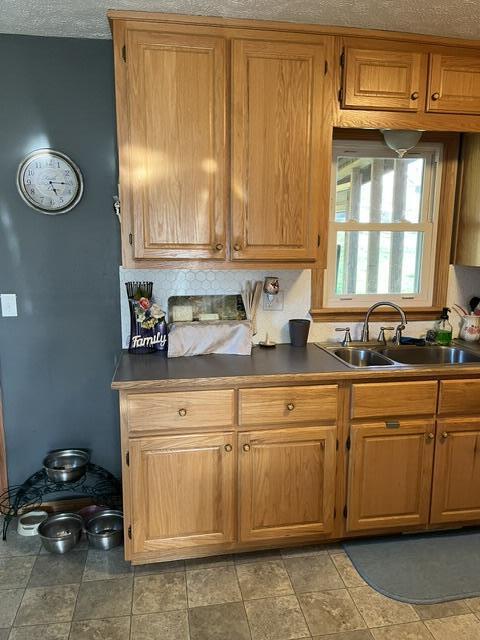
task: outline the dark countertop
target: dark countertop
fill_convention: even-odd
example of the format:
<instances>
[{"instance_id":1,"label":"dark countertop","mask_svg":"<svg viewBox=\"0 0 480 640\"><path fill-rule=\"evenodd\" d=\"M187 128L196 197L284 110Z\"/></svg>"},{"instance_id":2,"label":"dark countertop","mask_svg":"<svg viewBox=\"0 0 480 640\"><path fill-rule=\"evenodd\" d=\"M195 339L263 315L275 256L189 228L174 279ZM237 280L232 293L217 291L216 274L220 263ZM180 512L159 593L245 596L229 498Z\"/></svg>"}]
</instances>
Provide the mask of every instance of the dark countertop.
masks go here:
<instances>
[{"instance_id":1,"label":"dark countertop","mask_svg":"<svg viewBox=\"0 0 480 640\"><path fill-rule=\"evenodd\" d=\"M310 342L305 348L292 347L288 344L281 344L272 349L254 347L251 356L223 355L207 355L167 359L165 352L142 355L129 354L127 350L122 352L112 383L112 389L137 389L144 388L155 389L223 386L236 386L250 384L271 384L308 383L358 379L365 380L383 380L409 377L422 378L480 375L480 365L461 365L418 367L405 366L395 369L382 370L378 368L352 369Z\"/></svg>"},{"instance_id":2,"label":"dark countertop","mask_svg":"<svg viewBox=\"0 0 480 640\"><path fill-rule=\"evenodd\" d=\"M300 348L285 344L268 349L254 346L251 356L225 355L214 354L188 357L169 358L162 352L142 355L130 354L126 350L122 354L112 384L112 388L120 388L129 383L137 383L141 381L171 381L220 378L241 378L259 376L270 376L325 373L334 374L341 372L350 371L350 369L324 351L312 344Z\"/></svg>"}]
</instances>

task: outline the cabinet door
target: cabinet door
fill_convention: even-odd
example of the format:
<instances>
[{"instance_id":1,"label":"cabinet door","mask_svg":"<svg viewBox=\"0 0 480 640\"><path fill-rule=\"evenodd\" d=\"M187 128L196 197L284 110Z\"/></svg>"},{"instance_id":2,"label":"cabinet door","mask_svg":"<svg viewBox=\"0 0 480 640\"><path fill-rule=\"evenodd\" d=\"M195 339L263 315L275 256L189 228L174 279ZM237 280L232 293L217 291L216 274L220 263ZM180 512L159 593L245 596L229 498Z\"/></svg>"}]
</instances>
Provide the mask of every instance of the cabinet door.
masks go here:
<instances>
[{"instance_id":1,"label":"cabinet door","mask_svg":"<svg viewBox=\"0 0 480 640\"><path fill-rule=\"evenodd\" d=\"M351 429L351 446L349 460L349 476L347 530L353 531L427 524L428 522L432 473L432 467L435 442L433 421L397 421L355 425Z\"/></svg>"},{"instance_id":2,"label":"cabinet door","mask_svg":"<svg viewBox=\"0 0 480 640\"><path fill-rule=\"evenodd\" d=\"M166 551L181 548L222 544L234 540L234 500L235 448L232 433L214 433L198 435L162 436L130 441L130 465L133 513L132 532L133 552Z\"/></svg>"},{"instance_id":3,"label":"cabinet door","mask_svg":"<svg viewBox=\"0 0 480 640\"><path fill-rule=\"evenodd\" d=\"M239 433L240 540L244 541L282 539L331 532L333 527L335 478L336 429L331 427L290 428Z\"/></svg>"},{"instance_id":4,"label":"cabinet door","mask_svg":"<svg viewBox=\"0 0 480 640\"><path fill-rule=\"evenodd\" d=\"M128 167L121 167L122 179L126 175L129 187L129 203L134 226L134 257L139 258L225 258L226 203L225 192L226 157L225 110L225 41L221 38L134 30L127 33L127 85L129 126Z\"/></svg>"},{"instance_id":5,"label":"cabinet door","mask_svg":"<svg viewBox=\"0 0 480 640\"><path fill-rule=\"evenodd\" d=\"M316 258L318 225L323 190L328 191L329 175L321 170L322 141L324 134L322 115L325 53L322 45L280 42L250 41L235 40L232 44L232 119L232 258L237 259L276 260L312 260Z\"/></svg>"},{"instance_id":6,"label":"cabinet door","mask_svg":"<svg viewBox=\"0 0 480 640\"><path fill-rule=\"evenodd\" d=\"M480 56L468 55L454 55L432 54L430 60L429 93L427 104L427 110L432 112L447 113L480 114Z\"/></svg>"},{"instance_id":7,"label":"cabinet door","mask_svg":"<svg viewBox=\"0 0 480 640\"><path fill-rule=\"evenodd\" d=\"M458 522L476 520L480 520L480 418L463 418L457 419L439 420L437 424L437 439L433 480L431 523Z\"/></svg>"},{"instance_id":8,"label":"cabinet door","mask_svg":"<svg viewBox=\"0 0 480 640\"><path fill-rule=\"evenodd\" d=\"M401 43L381 43L381 48L372 43L372 48L368 48L366 43L362 48L358 48L358 40L345 40L344 57L344 70L342 100L342 108L406 111L415 112L424 108L425 99L426 55L414 50Z\"/></svg>"}]
</instances>

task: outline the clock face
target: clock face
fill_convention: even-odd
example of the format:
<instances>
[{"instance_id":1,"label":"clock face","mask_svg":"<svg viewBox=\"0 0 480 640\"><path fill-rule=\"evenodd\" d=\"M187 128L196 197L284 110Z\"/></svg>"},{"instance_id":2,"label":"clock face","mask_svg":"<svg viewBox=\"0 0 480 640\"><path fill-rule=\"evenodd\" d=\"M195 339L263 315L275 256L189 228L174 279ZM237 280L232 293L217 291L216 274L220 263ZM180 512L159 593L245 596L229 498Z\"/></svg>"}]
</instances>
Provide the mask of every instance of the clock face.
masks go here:
<instances>
[{"instance_id":1,"label":"clock face","mask_svg":"<svg viewBox=\"0 0 480 640\"><path fill-rule=\"evenodd\" d=\"M67 156L59 152L48 149L41 149L29 154L20 165L17 176L17 186L21 196L30 207L47 214L54 215L71 210L81 199L83 192L83 181L81 173L76 164Z\"/></svg>"}]
</instances>

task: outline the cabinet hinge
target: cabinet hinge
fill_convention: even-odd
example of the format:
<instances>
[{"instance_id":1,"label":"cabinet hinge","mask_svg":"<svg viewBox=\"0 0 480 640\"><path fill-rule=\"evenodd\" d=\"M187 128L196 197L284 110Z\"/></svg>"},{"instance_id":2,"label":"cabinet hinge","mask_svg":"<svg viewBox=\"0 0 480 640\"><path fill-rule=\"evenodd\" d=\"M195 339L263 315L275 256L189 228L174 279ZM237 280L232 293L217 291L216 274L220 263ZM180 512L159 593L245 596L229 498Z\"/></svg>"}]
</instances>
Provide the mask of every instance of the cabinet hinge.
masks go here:
<instances>
[{"instance_id":1,"label":"cabinet hinge","mask_svg":"<svg viewBox=\"0 0 480 640\"><path fill-rule=\"evenodd\" d=\"M128 528L128 537L131 541L132 537L132 528L130 525Z\"/></svg>"},{"instance_id":2,"label":"cabinet hinge","mask_svg":"<svg viewBox=\"0 0 480 640\"><path fill-rule=\"evenodd\" d=\"M346 520L348 513L347 504L346 506L345 504L343 511L343 516Z\"/></svg>"},{"instance_id":3,"label":"cabinet hinge","mask_svg":"<svg viewBox=\"0 0 480 640\"><path fill-rule=\"evenodd\" d=\"M324 75L327 75L328 71L328 62L329 61L325 60L324 67Z\"/></svg>"},{"instance_id":4,"label":"cabinet hinge","mask_svg":"<svg viewBox=\"0 0 480 640\"><path fill-rule=\"evenodd\" d=\"M338 99L341 104L343 101L343 88L340 88L338 94Z\"/></svg>"},{"instance_id":5,"label":"cabinet hinge","mask_svg":"<svg viewBox=\"0 0 480 640\"><path fill-rule=\"evenodd\" d=\"M351 446L351 440L350 436L348 436L346 442L346 449L349 450L350 450Z\"/></svg>"},{"instance_id":6,"label":"cabinet hinge","mask_svg":"<svg viewBox=\"0 0 480 640\"><path fill-rule=\"evenodd\" d=\"M338 452L339 446L339 441L337 438L336 443L336 449Z\"/></svg>"},{"instance_id":7,"label":"cabinet hinge","mask_svg":"<svg viewBox=\"0 0 480 640\"><path fill-rule=\"evenodd\" d=\"M334 507L334 509L333 516L335 520L337 514L336 507Z\"/></svg>"},{"instance_id":8,"label":"cabinet hinge","mask_svg":"<svg viewBox=\"0 0 480 640\"><path fill-rule=\"evenodd\" d=\"M125 63L126 63L127 59L126 49L126 45L123 45L121 51L122 58Z\"/></svg>"},{"instance_id":9,"label":"cabinet hinge","mask_svg":"<svg viewBox=\"0 0 480 640\"><path fill-rule=\"evenodd\" d=\"M130 232L128 237L129 239L129 244L132 245L133 245L133 234L131 233Z\"/></svg>"},{"instance_id":10,"label":"cabinet hinge","mask_svg":"<svg viewBox=\"0 0 480 640\"><path fill-rule=\"evenodd\" d=\"M125 457L127 467L128 466L130 466L130 458L129 451L127 451Z\"/></svg>"},{"instance_id":11,"label":"cabinet hinge","mask_svg":"<svg viewBox=\"0 0 480 640\"><path fill-rule=\"evenodd\" d=\"M343 49L342 52L340 56L340 65L343 69L344 66L345 60L345 52Z\"/></svg>"},{"instance_id":12,"label":"cabinet hinge","mask_svg":"<svg viewBox=\"0 0 480 640\"><path fill-rule=\"evenodd\" d=\"M320 247L320 234L318 234L317 237L317 247Z\"/></svg>"}]
</instances>

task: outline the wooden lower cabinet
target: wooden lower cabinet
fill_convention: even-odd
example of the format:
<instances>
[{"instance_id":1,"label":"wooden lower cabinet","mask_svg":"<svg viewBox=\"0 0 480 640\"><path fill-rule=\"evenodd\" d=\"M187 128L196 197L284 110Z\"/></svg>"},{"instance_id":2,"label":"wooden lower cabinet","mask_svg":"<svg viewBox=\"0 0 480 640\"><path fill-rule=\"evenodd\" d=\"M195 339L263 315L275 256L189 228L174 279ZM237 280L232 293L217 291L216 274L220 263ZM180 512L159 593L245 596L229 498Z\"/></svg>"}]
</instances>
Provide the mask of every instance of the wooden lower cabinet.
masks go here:
<instances>
[{"instance_id":1,"label":"wooden lower cabinet","mask_svg":"<svg viewBox=\"0 0 480 640\"><path fill-rule=\"evenodd\" d=\"M233 433L221 433L159 436L131 440L129 444L132 512L132 554L150 552L172 552L178 549L212 545L220 545L232 541L235 536L235 465L236 451Z\"/></svg>"},{"instance_id":2,"label":"wooden lower cabinet","mask_svg":"<svg viewBox=\"0 0 480 640\"><path fill-rule=\"evenodd\" d=\"M431 523L465 522L475 520L480 520L480 417L439 420L437 424L437 440L435 458L431 512Z\"/></svg>"},{"instance_id":3,"label":"wooden lower cabinet","mask_svg":"<svg viewBox=\"0 0 480 640\"><path fill-rule=\"evenodd\" d=\"M355 531L407 526L424 525L428 523L435 440L435 426L433 420L403 420L399 422L393 421L358 424L351 426L351 443L349 463L347 519L347 531Z\"/></svg>"},{"instance_id":4,"label":"wooden lower cabinet","mask_svg":"<svg viewBox=\"0 0 480 640\"><path fill-rule=\"evenodd\" d=\"M327 534L333 530L336 456L336 429L333 425L319 427L274 429L239 433L240 541L272 541L312 535Z\"/></svg>"}]
</instances>

